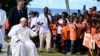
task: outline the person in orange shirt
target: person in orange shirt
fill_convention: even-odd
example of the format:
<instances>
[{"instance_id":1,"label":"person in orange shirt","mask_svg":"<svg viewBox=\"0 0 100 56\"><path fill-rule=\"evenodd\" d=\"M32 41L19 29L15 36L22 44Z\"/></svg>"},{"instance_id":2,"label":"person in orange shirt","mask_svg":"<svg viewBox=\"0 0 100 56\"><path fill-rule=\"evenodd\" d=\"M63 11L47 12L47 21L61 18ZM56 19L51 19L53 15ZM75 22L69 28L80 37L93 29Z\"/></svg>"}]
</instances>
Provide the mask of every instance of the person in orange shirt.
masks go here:
<instances>
[{"instance_id":1,"label":"person in orange shirt","mask_svg":"<svg viewBox=\"0 0 100 56\"><path fill-rule=\"evenodd\" d=\"M83 23L83 18L84 20L83 15L80 15L78 21L78 23L76 25L78 29L77 30L77 37L79 38L83 38L81 36L83 32L82 31L85 26L86 26L86 22Z\"/></svg>"},{"instance_id":2,"label":"person in orange shirt","mask_svg":"<svg viewBox=\"0 0 100 56\"><path fill-rule=\"evenodd\" d=\"M82 40L83 36L82 36L84 33L83 28L84 30L83 22L82 24L84 17L83 19L83 15L80 15L78 19L78 21L76 25L77 29L76 28L77 34L76 47L79 47L77 48L76 49L77 54L81 54L82 50L82 42L83 38Z\"/></svg>"},{"instance_id":3,"label":"person in orange shirt","mask_svg":"<svg viewBox=\"0 0 100 56\"><path fill-rule=\"evenodd\" d=\"M87 28L86 26L86 31L84 32L91 34L91 26L89 22ZM89 49L90 48L84 47L84 51L89 54L87 55L90 56L91 56ZM83 41L84 43L84 40ZM87 44L87 43L86 42L86 44Z\"/></svg>"},{"instance_id":4,"label":"person in orange shirt","mask_svg":"<svg viewBox=\"0 0 100 56\"><path fill-rule=\"evenodd\" d=\"M96 23L92 21L91 24L91 34L94 35L98 33L96 33L97 29L96 31L96 25L95 27Z\"/></svg>"},{"instance_id":5,"label":"person in orange shirt","mask_svg":"<svg viewBox=\"0 0 100 56\"><path fill-rule=\"evenodd\" d=\"M94 39L96 43L96 56L99 56L100 54L100 22L98 20L96 24L97 34L96 33L97 37L95 38Z\"/></svg>"},{"instance_id":6,"label":"person in orange shirt","mask_svg":"<svg viewBox=\"0 0 100 56\"><path fill-rule=\"evenodd\" d=\"M70 21L69 28L70 34L69 32L71 44L70 48L70 52L67 54L69 55L74 53L75 45L75 44L77 37L77 33L76 29L77 31L76 23L73 21L75 21L73 17L71 15L69 19Z\"/></svg>"},{"instance_id":7,"label":"person in orange shirt","mask_svg":"<svg viewBox=\"0 0 100 56\"><path fill-rule=\"evenodd\" d=\"M100 54L100 27L98 30L98 46L96 43L96 56L99 56Z\"/></svg>"},{"instance_id":8,"label":"person in orange shirt","mask_svg":"<svg viewBox=\"0 0 100 56\"><path fill-rule=\"evenodd\" d=\"M91 25L86 29L88 29L87 32L88 32L92 35L92 39L94 39L93 35L94 37L97 33L96 27L96 23L93 21L92 20L89 24ZM94 55L96 55L92 53L96 51L93 49L88 49L88 54L89 56ZM94 46L93 43L92 45ZM93 50L92 52L90 51Z\"/></svg>"},{"instance_id":9,"label":"person in orange shirt","mask_svg":"<svg viewBox=\"0 0 100 56\"><path fill-rule=\"evenodd\" d=\"M94 15L98 14L97 13L97 7L96 6L92 6L94 7L90 8L90 10L89 14Z\"/></svg>"},{"instance_id":10,"label":"person in orange shirt","mask_svg":"<svg viewBox=\"0 0 100 56\"><path fill-rule=\"evenodd\" d=\"M82 20L82 27L83 27L81 31L81 36L80 37L82 42L84 41L83 38L84 40L84 36L85 34L83 33L88 32L89 32L90 26L88 23L89 17L90 19L89 15L86 15L84 18L83 22ZM81 49L81 53L87 53L87 48L81 44L82 45ZM88 28L88 29L87 30L87 28Z\"/></svg>"},{"instance_id":11,"label":"person in orange shirt","mask_svg":"<svg viewBox=\"0 0 100 56\"><path fill-rule=\"evenodd\" d=\"M61 35L62 33L61 34L62 28L62 26L65 20L68 22L69 22L68 17L67 19L68 15L67 12L62 12L62 13L61 17L58 21L57 34L57 48L60 53L61 51Z\"/></svg>"},{"instance_id":12,"label":"person in orange shirt","mask_svg":"<svg viewBox=\"0 0 100 56\"><path fill-rule=\"evenodd\" d=\"M97 7L95 6L93 6L92 10L93 8L93 10L92 14L95 15L97 14Z\"/></svg>"},{"instance_id":13,"label":"person in orange shirt","mask_svg":"<svg viewBox=\"0 0 100 56\"><path fill-rule=\"evenodd\" d=\"M52 38L52 46L55 50L56 48L56 42L57 30L57 24L55 19L54 19L52 24L51 25Z\"/></svg>"},{"instance_id":14,"label":"person in orange shirt","mask_svg":"<svg viewBox=\"0 0 100 56\"><path fill-rule=\"evenodd\" d=\"M67 53L69 52L69 27L67 23L66 25L67 21L65 20L62 27L62 32L61 36L62 44L61 42L62 47L61 45L62 49L62 53L66 54Z\"/></svg>"}]
</instances>

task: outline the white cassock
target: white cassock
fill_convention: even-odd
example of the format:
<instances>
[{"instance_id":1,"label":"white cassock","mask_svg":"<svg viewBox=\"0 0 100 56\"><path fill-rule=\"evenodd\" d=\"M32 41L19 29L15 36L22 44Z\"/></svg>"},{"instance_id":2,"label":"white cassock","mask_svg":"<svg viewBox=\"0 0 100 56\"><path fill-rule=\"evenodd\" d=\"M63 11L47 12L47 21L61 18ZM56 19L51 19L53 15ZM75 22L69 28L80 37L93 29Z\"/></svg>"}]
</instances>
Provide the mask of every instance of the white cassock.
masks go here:
<instances>
[{"instance_id":1,"label":"white cassock","mask_svg":"<svg viewBox=\"0 0 100 56\"><path fill-rule=\"evenodd\" d=\"M18 23L18 25L13 26L9 33L8 34L9 37L11 37L11 44L12 56L38 56L35 44L30 40L30 36L35 37L33 36L37 36L37 33L32 31L28 26L27 28L27 26L23 28L20 23L19 25ZM22 40L19 42L15 42L18 40Z\"/></svg>"},{"instance_id":2,"label":"white cassock","mask_svg":"<svg viewBox=\"0 0 100 56\"><path fill-rule=\"evenodd\" d=\"M2 28L0 28L0 44L2 44L2 48L4 48L4 43L5 31L5 26L6 16L6 12L4 10L0 9L0 25L2 25Z\"/></svg>"}]
</instances>

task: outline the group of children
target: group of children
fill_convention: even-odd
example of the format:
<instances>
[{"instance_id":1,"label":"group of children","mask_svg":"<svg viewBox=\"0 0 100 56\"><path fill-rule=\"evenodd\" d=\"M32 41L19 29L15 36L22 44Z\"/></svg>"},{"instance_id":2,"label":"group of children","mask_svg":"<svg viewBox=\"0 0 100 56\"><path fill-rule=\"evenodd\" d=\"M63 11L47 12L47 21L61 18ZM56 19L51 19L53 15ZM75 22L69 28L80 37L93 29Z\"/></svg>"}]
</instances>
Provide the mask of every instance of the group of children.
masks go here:
<instances>
[{"instance_id":1,"label":"group of children","mask_svg":"<svg viewBox=\"0 0 100 56\"><path fill-rule=\"evenodd\" d=\"M82 14L78 15L73 13L71 16L68 16L66 12L62 12L61 18L60 16L58 20L58 18L56 19L57 16L53 18L53 20L50 26L51 26L52 34L52 38L53 42L52 40L53 46L53 47L57 49L58 51L67 54L65 53L70 54L74 54L75 53L79 54L83 52L87 52L85 51L88 50L87 48L83 47L82 43L83 44L84 37L84 33L87 32L88 32L93 35L97 34L100 30L100 17L96 15L92 15L92 16L88 14L86 15L80 15Z\"/></svg>"},{"instance_id":2,"label":"group of children","mask_svg":"<svg viewBox=\"0 0 100 56\"><path fill-rule=\"evenodd\" d=\"M52 42L51 40L52 44L51 42L53 48L58 50L60 52L66 54L72 54L76 53L79 54L83 53L87 53L89 48L86 48L86 45L85 47L83 43L84 41L84 37L85 33L88 33L92 35L93 36L97 35L100 31L100 15L95 13L96 14L89 14L84 12L84 13L83 15L79 13L77 14L78 13L73 13L73 14L69 16L66 12L62 12L62 14L60 15L58 14L52 17L52 23L50 24L52 36ZM100 54L100 45L99 47L100 43L100 37L96 37L98 38L94 38L94 40L96 44L95 50L95 54L94 56L96 56L96 55L99 56ZM90 56L92 55L90 52Z\"/></svg>"}]
</instances>

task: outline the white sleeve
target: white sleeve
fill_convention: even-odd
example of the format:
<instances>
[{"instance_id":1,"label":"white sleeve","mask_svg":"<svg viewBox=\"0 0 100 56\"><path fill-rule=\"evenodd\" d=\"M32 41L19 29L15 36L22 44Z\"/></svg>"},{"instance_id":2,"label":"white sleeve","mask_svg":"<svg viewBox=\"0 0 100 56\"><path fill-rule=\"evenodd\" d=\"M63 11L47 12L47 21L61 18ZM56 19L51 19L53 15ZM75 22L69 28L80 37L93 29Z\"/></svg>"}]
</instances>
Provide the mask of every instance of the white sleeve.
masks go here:
<instances>
[{"instance_id":1,"label":"white sleeve","mask_svg":"<svg viewBox=\"0 0 100 56\"><path fill-rule=\"evenodd\" d=\"M40 14L37 20L37 23L43 23L44 21L44 17L42 13L41 16Z\"/></svg>"},{"instance_id":2,"label":"white sleeve","mask_svg":"<svg viewBox=\"0 0 100 56\"><path fill-rule=\"evenodd\" d=\"M58 22L59 24L63 24L63 20L61 19L59 19Z\"/></svg>"},{"instance_id":3,"label":"white sleeve","mask_svg":"<svg viewBox=\"0 0 100 56\"><path fill-rule=\"evenodd\" d=\"M16 34L14 35L13 35L10 37L16 41L18 41L19 40Z\"/></svg>"},{"instance_id":4,"label":"white sleeve","mask_svg":"<svg viewBox=\"0 0 100 56\"><path fill-rule=\"evenodd\" d=\"M69 24L69 20L70 19L66 18L67 22L67 24Z\"/></svg>"},{"instance_id":5,"label":"white sleeve","mask_svg":"<svg viewBox=\"0 0 100 56\"><path fill-rule=\"evenodd\" d=\"M36 37L37 36L37 32L33 31L30 29L29 33L31 36L32 37Z\"/></svg>"},{"instance_id":6,"label":"white sleeve","mask_svg":"<svg viewBox=\"0 0 100 56\"><path fill-rule=\"evenodd\" d=\"M52 21L52 19L50 15L49 14L49 19L51 23Z\"/></svg>"},{"instance_id":7,"label":"white sleeve","mask_svg":"<svg viewBox=\"0 0 100 56\"><path fill-rule=\"evenodd\" d=\"M33 18L31 21L30 27L33 27L34 24L36 27L37 23L37 18Z\"/></svg>"},{"instance_id":8,"label":"white sleeve","mask_svg":"<svg viewBox=\"0 0 100 56\"><path fill-rule=\"evenodd\" d=\"M32 18L30 26L31 28L34 24L34 20Z\"/></svg>"},{"instance_id":9,"label":"white sleeve","mask_svg":"<svg viewBox=\"0 0 100 56\"><path fill-rule=\"evenodd\" d=\"M8 36L15 40L16 41L20 39L17 37L17 29L14 27L13 26L8 34Z\"/></svg>"},{"instance_id":10,"label":"white sleeve","mask_svg":"<svg viewBox=\"0 0 100 56\"><path fill-rule=\"evenodd\" d=\"M40 15L37 20L37 22L40 22L41 20L40 21L41 17Z\"/></svg>"}]
</instances>

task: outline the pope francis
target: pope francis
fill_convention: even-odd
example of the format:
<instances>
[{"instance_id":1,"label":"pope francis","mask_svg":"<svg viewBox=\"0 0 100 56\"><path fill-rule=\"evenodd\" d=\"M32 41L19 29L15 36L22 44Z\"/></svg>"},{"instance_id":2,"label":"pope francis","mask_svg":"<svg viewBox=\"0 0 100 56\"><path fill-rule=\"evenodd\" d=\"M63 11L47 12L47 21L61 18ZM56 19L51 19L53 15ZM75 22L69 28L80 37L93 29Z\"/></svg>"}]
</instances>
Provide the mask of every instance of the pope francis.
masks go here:
<instances>
[{"instance_id":1,"label":"pope francis","mask_svg":"<svg viewBox=\"0 0 100 56\"><path fill-rule=\"evenodd\" d=\"M9 37L11 37L11 44L10 44L12 52L12 56L38 56L35 44L31 41L30 36L35 37L33 36L37 36L37 32L33 32L30 28L25 25L27 25L27 21L26 18L21 18L20 21L20 23L16 25L13 26L8 34Z\"/></svg>"}]
</instances>

